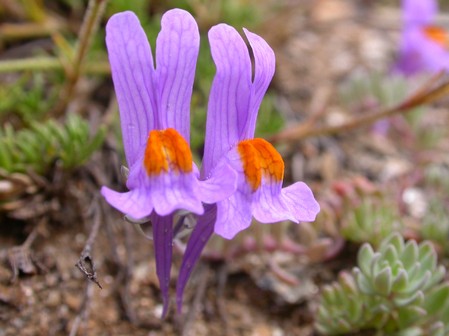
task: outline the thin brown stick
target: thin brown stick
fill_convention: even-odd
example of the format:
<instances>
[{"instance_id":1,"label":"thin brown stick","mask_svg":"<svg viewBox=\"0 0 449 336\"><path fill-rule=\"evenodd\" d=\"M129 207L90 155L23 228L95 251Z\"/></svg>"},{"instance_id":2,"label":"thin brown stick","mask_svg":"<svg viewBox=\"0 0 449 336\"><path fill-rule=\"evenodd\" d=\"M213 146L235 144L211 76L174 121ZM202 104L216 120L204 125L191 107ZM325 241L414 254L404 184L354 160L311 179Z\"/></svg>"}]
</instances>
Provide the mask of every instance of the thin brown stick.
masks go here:
<instances>
[{"instance_id":1,"label":"thin brown stick","mask_svg":"<svg viewBox=\"0 0 449 336\"><path fill-rule=\"evenodd\" d=\"M326 135L331 135L350 131L359 128L368 126L381 119L402 113L406 113L417 107L427 104L432 103L449 94L449 80L442 83L436 86L432 85L441 78L442 74L438 74L422 86L410 97L397 105L390 108L381 109L370 114L353 119L343 124L335 126L312 127L315 123L308 120L298 125L280 132L269 139L273 143L295 142L310 137Z\"/></svg>"},{"instance_id":2,"label":"thin brown stick","mask_svg":"<svg viewBox=\"0 0 449 336\"><path fill-rule=\"evenodd\" d=\"M206 292L207 285L209 278L209 269L208 265L204 264L200 264L197 275L199 279L198 285L196 289L194 299L192 305L189 310L182 328L182 336L188 336L192 335L191 330L193 326L193 323L196 319L197 314L200 309L200 306L205 296Z\"/></svg>"},{"instance_id":3,"label":"thin brown stick","mask_svg":"<svg viewBox=\"0 0 449 336\"><path fill-rule=\"evenodd\" d=\"M229 274L228 263L224 262L220 267L217 273L217 293L216 298L218 314L223 325L224 335L231 335L229 324L229 320L226 308L225 299L225 291Z\"/></svg>"},{"instance_id":4,"label":"thin brown stick","mask_svg":"<svg viewBox=\"0 0 449 336\"><path fill-rule=\"evenodd\" d=\"M65 29L62 23L56 20L52 20L46 24L32 22L28 23L3 23L0 27L0 34L3 40L14 40L34 38L41 37L45 37L50 35L54 32L61 29Z\"/></svg>"},{"instance_id":5,"label":"thin brown stick","mask_svg":"<svg viewBox=\"0 0 449 336\"><path fill-rule=\"evenodd\" d=\"M31 247L35 240L38 236L39 232L46 223L46 221L43 217L35 226L24 242L20 246L15 246L5 251L6 252L5 256L7 256L13 272L13 276L11 280L13 283L17 280L20 271L27 273L34 273L36 270L35 266L32 260L31 251Z\"/></svg>"},{"instance_id":6,"label":"thin brown stick","mask_svg":"<svg viewBox=\"0 0 449 336\"><path fill-rule=\"evenodd\" d=\"M75 55L71 66L68 70L67 77L68 75L68 80L62 91L60 100L52 112L55 117L63 113L75 91L75 89L82 72L82 66L93 37L99 25L101 17L102 17L106 7L107 0L90 0L89 2L87 11L80 30L78 43L75 50Z\"/></svg>"},{"instance_id":7,"label":"thin brown stick","mask_svg":"<svg viewBox=\"0 0 449 336\"><path fill-rule=\"evenodd\" d=\"M82 322L87 320L89 316L90 310L90 303L92 298L93 292L93 286L91 282L86 283L86 289L84 294L83 301L78 314L75 319L72 325L69 336L73 336L77 335L77 334Z\"/></svg>"},{"instance_id":8,"label":"thin brown stick","mask_svg":"<svg viewBox=\"0 0 449 336\"><path fill-rule=\"evenodd\" d=\"M129 225L124 225L125 235L125 239L126 259L125 263L121 264L119 275L117 276L118 282L118 290L120 297L122 306L127 316L133 325L141 325L141 321L140 321L136 312L135 311L131 302L130 287L130 283L134 266L133 251L133 239L131 229Z\"/></svg>"},{"instance_id":9,"label":"thin brown stick","mask_svg":"<svg viewBox=\"0 0 449 336\"><path fill-rule=\"evenodd\" d=\"M97 199L93 219L93 225L87 241L78 261L75 266L91 281L95 283L101 290L102 288L97 278L96 269L91 254L94 243L100 227L102 222L101 217L101 212Z\"/></svg>"}]
</instances>

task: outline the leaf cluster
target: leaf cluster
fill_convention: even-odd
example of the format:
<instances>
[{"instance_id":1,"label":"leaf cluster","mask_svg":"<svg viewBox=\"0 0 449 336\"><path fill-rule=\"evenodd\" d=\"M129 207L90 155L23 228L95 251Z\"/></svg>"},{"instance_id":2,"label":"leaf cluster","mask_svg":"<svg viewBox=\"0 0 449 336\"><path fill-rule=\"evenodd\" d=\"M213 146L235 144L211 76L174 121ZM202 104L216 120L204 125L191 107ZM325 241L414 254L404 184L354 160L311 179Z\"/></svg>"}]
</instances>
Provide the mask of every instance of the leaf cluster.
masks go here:
<instances>
[{"instance_id":1,"label":"leaf cluster","mask_svg":"<svg viewBox=\"0 0 449 336\"><path fill-rule=\"evenodd\" d=\"M357 243L368 242L375 246L379 246L382 240L388 236L393 232L400 231L403 225L397 210L383 199L378 197L361 196L361 201L356 205L351 205L352 211L346 211L342 221L341 235L346 239Z\"/></svg>"},{"instance_id":2,"label":"leaf cluster","mask_svg":"<svg viewBox=\"0 0 449 336\"><path fill-rule=\"evenodd\" d=\"M331 335L340 335L363 330L375 330L382 335L447 335L449 331L449 283L442 281L445 274L445 267L437 265L437 256L432 246L427 242L419 244L411 240L405 243L401 235L394 233L384 240L376 252L368 243L362 246L358 254L358 266L350 273L342 273L337 282L327 286L323 290L316 323L316 327L321 333Z\"/></svg>"},{"instance_id":3,"label":"leaf cluster","mask_svg":"<svg viewBox=\"0 0 449 336\"><path fill-rule=\"evenodd\" d=\"M90 157L93 152L101 146L105 137L105 128L101 127L93 134L91 134L89 122L81 117L74 114L70 114L65 122L61 124L51 119L45 122L31 122L30 127L16 131L10 124L6 124L0 131L0 167L9 172L26 172L30 170L40 174L45 174L46 170L50 167L55 160L60 160L64 168L69 169L74 168L82 164Z\"/></svg>"}]
</instances>

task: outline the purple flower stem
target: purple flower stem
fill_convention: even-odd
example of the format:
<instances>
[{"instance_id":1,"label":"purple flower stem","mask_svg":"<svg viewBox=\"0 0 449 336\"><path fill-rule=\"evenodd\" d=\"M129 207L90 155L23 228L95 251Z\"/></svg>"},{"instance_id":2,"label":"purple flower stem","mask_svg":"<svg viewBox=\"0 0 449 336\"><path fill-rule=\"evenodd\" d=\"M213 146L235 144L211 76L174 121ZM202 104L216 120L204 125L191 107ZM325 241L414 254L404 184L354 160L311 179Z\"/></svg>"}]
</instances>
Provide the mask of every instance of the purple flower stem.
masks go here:
<instances>
[{"instance_id":1,"label":"purple flower stem","mask_svg":"<svg viewBox=\"0 0 449 336\"><path fill-rule=\"evenodd\" d=\"M180 314L182 311L182 302L184 289L196 263L199 260L201 253L214 231L214 225L216 218L216 205L207 205L205 208L205 214L200 217L192 233L187 245L178 278L178 282L176 298L178 310Z\"/></svg>"},{"instance_id":2,"label":"purple flower stem","mask_svg":"<svg viewBox=\"0 0 449 336\"><path fill-rule=\"evenodd\" d=\"M166 216L162 216L154 215L152 219L153 229L154 250L156 262L156 272L159 280L163 303L163 309L162 318L164 318L168 312L169 302L170 273L171 269L172 253L173 247L172 243L173 237L173 214Z\"/></svg>"}]
</instances>

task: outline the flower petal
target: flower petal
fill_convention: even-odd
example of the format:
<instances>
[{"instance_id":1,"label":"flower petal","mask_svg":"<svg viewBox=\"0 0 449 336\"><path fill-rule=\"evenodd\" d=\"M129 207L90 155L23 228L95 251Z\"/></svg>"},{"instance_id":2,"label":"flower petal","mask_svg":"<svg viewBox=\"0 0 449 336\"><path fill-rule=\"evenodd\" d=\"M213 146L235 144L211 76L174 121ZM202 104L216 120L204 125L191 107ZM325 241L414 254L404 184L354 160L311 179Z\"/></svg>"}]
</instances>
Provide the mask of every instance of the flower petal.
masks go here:
<instances>
[{"instance_id":1,"label":"flower petal","mask_svg":"<svg viewBox=\"0 0 449 336\"><path fill-rule=\"evenodd\" d=\"M256 125L256 121L259 108L263 98L274 75L275 69L275 55L272 49L263 38L245 29L244 30L252 49L255 63L254 68L253 93L251 98L250 109L247 122L242 137L244 139L253 138Z\"/></svg>"},{"instance_id":2,"label":"flower petal","mask_svg":"<svg viewBox=\"0 0 449 336\"><path fill-rule=\"evenodd\" d=\"M106 42L114 85L120 111L124 147L128 166L132 166L137 158L139 150L146 140L149 130L155 128L154 112L156 107L156 103L154 95L154 75L153 60L149 43L137 17L131 12L123 12L110 17L106 27Z\"/></svg>"},{"instance_id":3,"label":"flower petal","mask_svg":"<svg viewBox=\"0 0 449 336\"><path fill-rule=\"evenodd\" d=\"M190 132L190 102L192 94L196 64L199 50L199 33L197 24L191 14L186 11L179 9L173 9L164 14L161 21L161 31L158 36L157 40L156 55L156 70L158 81L159 98L158 109L159 128L163 129L171 127L176 129L184 138L188 143Z\"/></svg>"},{"instance_id":4,"label":"flower petal","mask_svg":"<svg viewBox=\"0 0 449 336\"><path fill-rule=\"evenodd\" d=\"M436 72L444 69L449 71L449 52L440 45L425 36L421 28L410 28L404 32L402 41L400 54L395 69L406 75L412 75L418 72L425 71Z\"/></svg>"},{"instance_id":5,"label":"flower petal","mask_svg":"<svg viewBox=\"0 0 449 336\"><path fill-rule=\"evenodd\" d=\"M217 209L215 205L206 205L206 209L204 214L198 218L197 224L195 226L189 239L179 272L177 283L177 293L176 297L178 312L181 313L182 309L183 293L186 285L195 265L200 257L201 253L214 231L214 225L217 213Z\"/></svg>"},{"instance_id":6,"label":"flower petal","mask_svg":"<svg viewBox=\"0 0 449 336\"><path fill-rule=\"evenodd\" d=\"M156 266L156 272L159 280L163 303L163 308L162 317L165 317L167 313L169 305L170 270L171 272L172 256L173 232L173 215L163 216L163 217L153 213L151 219L153 230L153 237Z\"/></svg>"},{"instance_id":7,"label":"flower petal","mask_svg":"<svg viewBox=\"0 0 449 336\"><path fill-rule=\"evenodd\" d=\"M212 172L212 175L205 180L199 182L200 191L201 199L204 203L210 204L218 202L230 196L236 190L237 186L237 173L227 164L222 159Z\"/></svg>"},{"instance_id":8,"label":"flower petal","mask_svg":"<svg viewBox=\"0 0 449 336\"><path fill-rule=\"evenodd\" d=\"M209 98L206 129L205 147L202 171L202 176L208 176L221 157L227 153L231 146L238 142L248 116L251 91L251 63L247 46L240 35L234 28L225 24L220 24L211 28L209 32L209 38L212 56L217 69L212 85Z\"/></svg>"},{"instance_id":9,"label":"flower petal","mask_svg":"<svg viewBox=\"0 0 449 336\"><path fill-rule=\"evenodd\" d=\"M252 217L252 200L250 194L241 190L237 190L232 196L227 199L217 203L217 218L214 229L215 233L227 239L232 239L238 233L246 229L251 225Z\"/></svg>"},{"instance_id":10,"label":"flower petal","mask_svg":"<svg viewBox=\"0 0 449 336\"><path fill-rule=\"evenodd\" d=\"M269 183L268 181L264 181L257 192L257 199L253 203L253 215L258 222L265 223L273 223L285 220L289 220L297 222L296 218L294 217L289 208L284 202L281 196L281 187L280 183Z\"/></svg>"},{"instance_id":11,"label":"flower petal","mask_svg":"<svg viewBox=\"0 0 449 336\"><path fill-rule=\"evenodd\" d=\"M128 189L133 190L142 190L141 194L152 201L149 202L154 206L154 211L161 216L165 216L177 210L183 209L198 214L203 214L204 210L202 204L198 176L198 169L193 163L193 169L191 172L173 171L163 171L156 175L149 176L146 171L143 164L143 159L144 153L142 152L136 164L130 169L127 184Z\"/></svg>"},{"instance_id":12,"label":"flower petal","mask_svg":"<svg viewBox=\"0 0 449 336\"><path fill-rule=\"evenodd\" d=\"M405 25L426 25L431 22L438 11L438 6L437 1L433 0L403 0L402 3L403 10L404 20Z\"/></svg>"},{"instance_id":13,"label":"flower petal","mask_svg":"<svg viewBox=\"0 0 449 336\"><path fill-rule=\"evenodd\" d=\"M156 213L162 216L165 216L177 210L183 209L199 215L203 214L204 210L201 202L197 177L192 173L187 174L179 173L165 173L151 179L151 195Z\"/></svg>"},{"instance_id":14,"label":"flower petal","mask_svg":"<svg viewBox=\"0 0 449 336\"><path fill-rule=\"evenodd\" d=\"M118 210L127 215L135 219L140 219L145 217L149 215L153 210L153 204L150 196L141 189L135 189L129 192L121 193L114 191L106 187L101 187L101 193L105 198L109 204Z\"/></svg>"},{"instance_id":15,"label":"flower petal","mask_svg":"<svg viewBox=\"0 0 449 336\"><path fill-rule=\"evenodd\" d=\"M283 202L287 205L290 211L294 218L298 221L310 222L315 220L317 215L320 211L320 207L318 203L315 199L313 194L311 190L305 183L301 182L297 182L297 183L282 189L281 192Z\"/></svg>"}]
</instances>

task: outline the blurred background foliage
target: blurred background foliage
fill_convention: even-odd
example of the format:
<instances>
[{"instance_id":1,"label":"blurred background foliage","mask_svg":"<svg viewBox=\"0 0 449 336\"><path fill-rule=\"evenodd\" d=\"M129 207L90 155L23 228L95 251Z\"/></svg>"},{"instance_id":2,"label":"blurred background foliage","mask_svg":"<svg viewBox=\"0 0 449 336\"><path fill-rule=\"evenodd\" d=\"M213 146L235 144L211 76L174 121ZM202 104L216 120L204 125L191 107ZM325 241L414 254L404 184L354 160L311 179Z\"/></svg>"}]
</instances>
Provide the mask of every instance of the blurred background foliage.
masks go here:
<instances>
[{"instance_id":1,"label":"blurred background foliage","mask_svg":"<svg viewBox=\"0 0 449 336\"><path fill-rule=\"evenodd\" d=\"M13 22L4 27L0 35L0 41L4 46L11 47L17 43L22 43L36 34L42 34L42 39L37 47L31 45L27 51L17 50L21 58L12 64L18 71L11 72L11 60L15 55L6 53L0 60L0 117L1 123L0 150L0 161L4 169L10 172L31 170L45 175L49 163L61 158L64 167L81 165L103 144L105 127L114 129L120 143L119 121L118 113L114 113L108 125L95 125L89 128L89 106L83 106L78 112L79 116L66 117L71 105L62 113L55 111L64 94L65 81L70 78L77 45L77 37L80 27L74 24L77 18L83 17L87 2L71 0L60 0L49 3L37 0L23 0L0 9L0 17L7 18L11 12L31 22L28 27L20 28ZM202 37L191 111L192 135L192 151L199 155L203 144L208 93L215 72L215 68L210 56L209 46L207 40L207 30L213 25L219 22L226 22L240 29L244 27L252 28L258 23L259 13L253 1L239 1L235 0L210 2L200 0L178 1L115 0L108 2L105 15L101 20L102 27L112 14L127 10L134 11L139 16L154 51L156 37L160 29L160 16L169 8L177 7L189 10L198 21ZM100 29L91 36L90 47L80 71L97 82L109 82L110 78L104 41L104 29ZM282 118L275 108L275 96L271 94L263 102L257 128L258 136L266 136L279 130L283 124ZM66 22L60 15L62 11L72 13ZM82 129L77 134L72 127L75 122ZM80 144L88 144L81 154ZM41 154L45 154L45 160L38 159ZM62 141L57 144L55 136ZM117 106L112 107L117 112Z\"/></svg>"}]
</instances>

